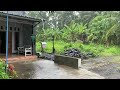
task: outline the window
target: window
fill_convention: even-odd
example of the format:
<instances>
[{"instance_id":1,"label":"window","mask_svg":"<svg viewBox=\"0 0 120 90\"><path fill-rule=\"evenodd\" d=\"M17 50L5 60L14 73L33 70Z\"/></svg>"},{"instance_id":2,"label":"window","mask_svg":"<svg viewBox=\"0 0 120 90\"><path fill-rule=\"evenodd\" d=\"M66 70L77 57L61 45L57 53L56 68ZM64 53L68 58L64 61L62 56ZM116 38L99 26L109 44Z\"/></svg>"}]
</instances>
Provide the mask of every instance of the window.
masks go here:
<instances>
[{"instance_id":1,"label":"window","mask_svg":"<svg viewBox=\"0 0 120 90\"><path fill-rule=\"evenodd\" d=\"M10 30L12 30L12 27L10 27Z\"/></svg>"},{"instance_id":2,"label":"window","mask_svg":"<svg viewBox=\"0 0 120 90\"><path fill-rule=\"evenodd\" d=\"M3 26L1 26L1 29L3 29Z\"/></svg>"},{"instance_id":3,"label":"window","mask_svg":"<svg viewBox=\"0 0 120 90\"><path fill-rule=\"evenodd\" d=\"M19 27L18 30L19 31L20 31Z\"/></svg>"},{"instance_id":4,"label":"window","mask_svg":"<svg viewBox=\"0 0 120 90\"><path fill-rule=\"evenodd\" d=\"M16 31L16 27L15 26L14 31Z\"/></svg>"}]
</instances>

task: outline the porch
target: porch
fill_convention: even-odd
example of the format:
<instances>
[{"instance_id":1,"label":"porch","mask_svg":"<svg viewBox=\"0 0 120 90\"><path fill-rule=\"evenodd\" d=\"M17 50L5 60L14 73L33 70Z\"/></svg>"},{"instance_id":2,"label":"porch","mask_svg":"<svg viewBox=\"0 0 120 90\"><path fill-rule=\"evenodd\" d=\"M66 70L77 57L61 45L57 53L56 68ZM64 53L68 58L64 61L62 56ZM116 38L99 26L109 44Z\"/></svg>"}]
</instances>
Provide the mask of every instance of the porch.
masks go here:
<instances>
[{"instance_id":1,"label":"porch","mask_svg":"<svg viewBox=\"0 0 120 90\"><path fill-rule=\"evenodd\" d=\"M8 58L8 63L21 62L32 61L36 61L37 60L37 56L35 55L30 56L26 56L26 57L23 55L11 54L13 55L9 55ZM0 54L0 59L5 60L6 60L6 58L5 54Z\"/></svg>"},{"instance_id":2,"label":"porch","mask_svg":"<svg viewBox=\"0 0 120 90\"><path fill-rule=\"evenodd\" d=\"M32 54L35 55L36 53L35 47L36 48L35 42L36 32L35 28L41 21L41 19L38 19L27 17L17 15L9 14L8 16L9 20L8 18L8 24L10 25L6 26L6 18L7 14L5 13L0 13L0 54L5 54L6 52L6 27L8 30L8 55L15 54L19 53L18 52L18 47L28 46L32 47ZM34 40L30 37L34 36Z\"/></svg>"}]
</instances>

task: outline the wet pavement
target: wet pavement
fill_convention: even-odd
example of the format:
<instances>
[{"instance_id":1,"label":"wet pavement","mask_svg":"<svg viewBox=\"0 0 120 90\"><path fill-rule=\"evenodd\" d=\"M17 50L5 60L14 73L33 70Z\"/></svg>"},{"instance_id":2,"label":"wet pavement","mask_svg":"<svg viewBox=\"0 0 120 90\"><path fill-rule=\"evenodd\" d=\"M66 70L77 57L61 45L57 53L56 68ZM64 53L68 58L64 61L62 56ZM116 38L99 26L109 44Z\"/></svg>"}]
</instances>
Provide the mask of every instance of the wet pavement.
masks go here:
<instances>
[{"instance_id":1,"label":"wet pavement","mask_svg":"<svg viewBox=\"0 0 120 90\"><path fill-rule=\"evenodd\" d=\"M60 65L55 64L53 61L47 60L37 60L39 61L29 62L14 63L15 69L18 75L18 79L103 79L105 78L99 75L94 73L82 68L77 69L79 70L75 69L71 68L71 67Z\"/></svg>"}]
</instances>

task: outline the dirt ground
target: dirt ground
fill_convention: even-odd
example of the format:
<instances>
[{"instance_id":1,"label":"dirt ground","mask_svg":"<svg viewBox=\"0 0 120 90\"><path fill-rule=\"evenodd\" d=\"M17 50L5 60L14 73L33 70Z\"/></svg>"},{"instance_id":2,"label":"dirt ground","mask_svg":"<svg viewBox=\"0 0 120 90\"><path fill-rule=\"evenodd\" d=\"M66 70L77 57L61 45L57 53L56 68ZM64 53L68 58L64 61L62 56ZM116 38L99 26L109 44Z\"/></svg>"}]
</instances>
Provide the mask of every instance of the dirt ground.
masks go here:
<instances>
[{"instance_id":1,"label":"dirt ground","mask_svg":"<svg viewBox=\"0 0 120 90\"><path fill-rule=\"evenodd\" d=\"M82 68L84 68L95 73L99 74L99 75L104 77L106 79L120 79L120 56L111 56L109 57L102 57L94 58L86 60L83 60L82 63Z\"/></svg>"}]
</instances>

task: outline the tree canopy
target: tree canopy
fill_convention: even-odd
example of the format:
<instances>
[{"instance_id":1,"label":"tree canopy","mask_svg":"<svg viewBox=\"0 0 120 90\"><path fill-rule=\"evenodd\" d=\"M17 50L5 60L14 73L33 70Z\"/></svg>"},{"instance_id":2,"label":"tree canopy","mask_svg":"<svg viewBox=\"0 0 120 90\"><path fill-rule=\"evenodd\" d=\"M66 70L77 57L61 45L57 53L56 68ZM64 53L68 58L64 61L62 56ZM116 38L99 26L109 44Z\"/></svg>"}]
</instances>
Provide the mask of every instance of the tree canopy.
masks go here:
<instances>
[{"instance_id":1,"label":"tree canopy","mask_svg":"<svg viewBox=\"0 0 120 90\"><path fill-rule=\"evenodd\" d=\"M45 21L38 26L37 29L37 40L49 40L51 37L51 35L55 35L55 39L57 40L61 39L65 41L69 41L74 42L78 40L80 40L84 42L90 42L99 43L107 45L111 44L115 45L119 45L120 41L120 22L119 24L120 16L120 11L29 11L27 14L27 15L35 18L44 19Z\"/></svg>"}]
</instances>

